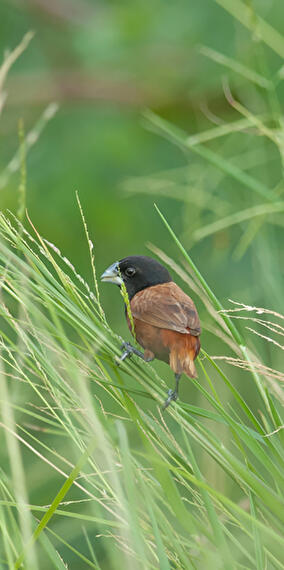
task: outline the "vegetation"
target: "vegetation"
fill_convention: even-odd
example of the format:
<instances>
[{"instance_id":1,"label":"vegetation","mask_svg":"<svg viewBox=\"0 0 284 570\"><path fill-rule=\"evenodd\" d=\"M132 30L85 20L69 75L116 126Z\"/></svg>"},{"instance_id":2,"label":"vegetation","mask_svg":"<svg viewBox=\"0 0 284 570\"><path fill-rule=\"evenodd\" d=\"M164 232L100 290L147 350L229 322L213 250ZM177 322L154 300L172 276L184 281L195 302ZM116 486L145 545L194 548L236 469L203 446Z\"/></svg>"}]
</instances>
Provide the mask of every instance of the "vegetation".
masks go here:
<instances>
[{"instance_id":1,"label":"vegetation","mask_svg":"<svg viewBox=\"0 0 284 570\"><path fill-rule=\"evenodd\" d=\"M48 139L48 162L57 164L48 129L59 129L60 117L49 124L57 109L52 103L30 131L22 120L18 126L19 148L10 162L3 150L3 169L0 180L3 190L3 210L0 217L1 310L0 409L0 562L1 568L34 570L94 568L98 570L135 569L284 569L284 491L283 334L283 279L278 268L283 267L283 125L281 105L284 41L268 16L239 1L217 0L216 19L222 12L249 48L247 57L202 46L202 57L228 73L222 84L228 108L225 121L221 121L207 108L205 120L219 122L209 128L199 116L194 134L187 134L188 116L171 103L143 113L143 130L151 148L157 151L158 168L152 174L151 159L139 172L136 157L118 178L120 196L106 192L112 157L105 164L103 198L97 188L90 202L72 187L72 223L59 196L50 211L40 193L30 191L30 179L38 170L28 157ZM142 241L164 242L163 248L147 243L148 250L170 268L172 275L194 299L202 319L202 350L197 362L198 380L182 378L180 399L165 411L161 410L172 375L164 363L143 363L134 356L117 366L127 328L121 317L123 300L100 284L97 276L107 265L128 253L143 253ZM8 71L25 49L33 50L29 33L15 51L7 55L0 70L0 104L5 105L4 86ZM43 193L49 166L45 164L39 187ZM162 22L174 14L165 7L161 14ZM63 159L65 166L72 170L73 156ZM101 155L109 149L102 136ZM53 223L66 214L62 228ZM110 3L111 14L123 20ZM124 139L118 137L115 148L117 152ZM129 5L123 17L134 15ZM167 84L177 88L177 77ZM131 127L126 112L123 125ZM9 105L2 118L12 115ZM91 5L86 2L80 7L87 11ZM48 132L37 142L45 126ZM79 34L70 24L70 33Z\"/></svg>"}]
</instances>

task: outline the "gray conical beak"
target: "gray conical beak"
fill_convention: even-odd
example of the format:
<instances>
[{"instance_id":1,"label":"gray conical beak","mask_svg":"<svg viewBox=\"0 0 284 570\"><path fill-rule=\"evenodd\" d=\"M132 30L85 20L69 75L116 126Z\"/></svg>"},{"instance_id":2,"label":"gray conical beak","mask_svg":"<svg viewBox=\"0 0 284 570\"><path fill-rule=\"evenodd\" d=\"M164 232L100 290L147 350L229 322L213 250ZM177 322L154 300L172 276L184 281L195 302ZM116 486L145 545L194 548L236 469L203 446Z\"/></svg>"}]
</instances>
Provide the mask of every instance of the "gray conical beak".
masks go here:
<instances>
[{"instance_id":1,"label":"gray conical beak","mask_svg":"<svg viewBox=\"0 0 284 570\"><path fill-rule=\"evenodd\" d=\"M115 262L107 268L101 276L102 281L116 284L120 286L122 285L122 279L119 274L118 262Z\"/></svg>"}]
</instances>

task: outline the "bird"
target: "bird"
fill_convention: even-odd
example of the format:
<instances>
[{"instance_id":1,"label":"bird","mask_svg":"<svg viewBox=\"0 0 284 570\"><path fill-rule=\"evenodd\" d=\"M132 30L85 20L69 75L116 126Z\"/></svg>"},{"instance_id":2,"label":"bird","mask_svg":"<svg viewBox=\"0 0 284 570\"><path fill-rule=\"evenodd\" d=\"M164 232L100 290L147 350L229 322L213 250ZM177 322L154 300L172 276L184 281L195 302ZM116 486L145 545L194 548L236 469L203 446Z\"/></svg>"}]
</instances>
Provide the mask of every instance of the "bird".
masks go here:
<instances>
[{"instance_id":1,"label":"bird","mask_svg":"<svg viewBox=\"0 0 284 570\"><path fill-rule=\"evenodd\" d=\"M136 340L144 350L143 352L134 347L128 342L124 342L121 348L123 352L120 360L123 361L134 354L148 362L156 358L167 363L173 371L175 376L175 390L168 390L168 395L163 407L165 408L178 399L179 380L183 372L190 378L196 378L197 374L194 362L200 350L200 340L201 328L198 313L193 301L173 280L168 270L156 260L147 256L133 255L112 263L101 275L101 281L116 284L121 288L124 283L128 295L132 317L133 326L125 304L125 315L130 332L135 334Z\"/></svg>"}]
</instances>

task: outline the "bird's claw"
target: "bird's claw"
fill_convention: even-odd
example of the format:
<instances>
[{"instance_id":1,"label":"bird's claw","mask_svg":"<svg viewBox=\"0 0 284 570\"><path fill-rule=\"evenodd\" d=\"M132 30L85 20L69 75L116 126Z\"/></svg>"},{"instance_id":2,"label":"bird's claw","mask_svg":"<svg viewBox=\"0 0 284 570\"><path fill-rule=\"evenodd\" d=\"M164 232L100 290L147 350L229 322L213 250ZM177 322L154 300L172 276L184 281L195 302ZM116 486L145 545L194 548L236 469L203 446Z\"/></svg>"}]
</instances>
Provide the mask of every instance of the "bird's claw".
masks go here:
<instances>
[{"instance_id":1,"label":"bird's claw","mask_svg":"<svg viewBox=\"0 0 284 570\"><path fill-rule=\"evenodd\" d=\"M124 342L123 343L120 348L121 351L123 351L121 356L117 358L117 360L116 362L118 366L127 358L132 356L133 352L131 349L132 348L130 344L131 343Z\"/></svg>"},{"instance_id":2,"label":"bird's claw","mask_svg":"<svg viewBox=\"0 0 284 570\"><path fill-rule=\"evenodd\" d=\"M124 341L121 346L120 349L120 350L129 352L130 353L134 352L133 351L133 348L131 344L128 342Z\"/></svg>"},{"instance_id":3,"label":"bird's claw","mask_svg":"<svg viewBox=\"0 0 284 570\"><path fill-rule=\"evenodd\" d=\"M123 352L120 358L118 359L117 364L118 365L126 359L130 357L134 354L143 359L144 359L143 353L138 350L132 346L129 342L123 342L123 343L120 348Z\"/></svg>"},{"instance_id":4,"label":"bird's claw","mask_svg":"<svg viewBox=\"0 0 284 570\"><path fill-rule=\"evenodd\" d=\"M178 395L177 392L170 389L168 392L168 397L165 402L163 406L163 409L165 409L169 406L172 401L176 401L178 399Z\"/></svg>"}]
</instances>

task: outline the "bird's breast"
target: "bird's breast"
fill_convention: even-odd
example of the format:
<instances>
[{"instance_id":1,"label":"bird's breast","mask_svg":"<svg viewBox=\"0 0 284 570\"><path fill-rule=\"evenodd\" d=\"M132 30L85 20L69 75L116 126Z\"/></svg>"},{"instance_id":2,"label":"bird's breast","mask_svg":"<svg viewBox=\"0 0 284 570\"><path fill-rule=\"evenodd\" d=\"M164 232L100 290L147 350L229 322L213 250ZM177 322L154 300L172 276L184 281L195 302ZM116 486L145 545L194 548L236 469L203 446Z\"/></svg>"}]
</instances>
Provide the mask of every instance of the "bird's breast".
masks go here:
<instances>
[{"instance_id":1,"label":"bird's breast","mask_svg":"<svg viewBox=\"0 0 284 570\"><path fill-rule=\"evenodd\" d=\"M168 363L169 361L169 354L170 350L168 345L167 347L163 340L162 330L150 324L144 322L138 319L134 318L134 326L136 338L137 342L146 350L148 350L154 353L155 357ZM127 316L127 321L130 332L132 333L131 326L130 322Z\"/></svg>"},{"instance_id":2,"label":"bird's breast","mask_svg":"<svg viewBox=\"0 0 284 570\"><path fill-rule=\"evenodd\" d=\"M199 338L190 334L183 334L176 331L159 328L138 319L134 317L134 328L137 341L144 349L153 353L157 359L158 359L170 364L170 359L174 357L179 361L181 365L183 360L189 355L193 361L199 352L200 345ZM132 331L129 319L127 316L127 322L131 333Z\"/></svg>"}]
</instances>

